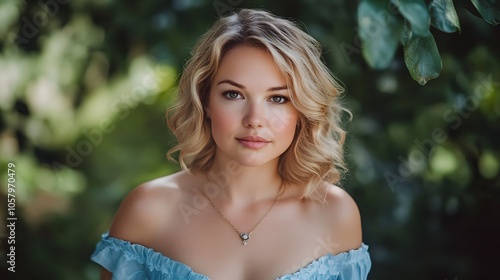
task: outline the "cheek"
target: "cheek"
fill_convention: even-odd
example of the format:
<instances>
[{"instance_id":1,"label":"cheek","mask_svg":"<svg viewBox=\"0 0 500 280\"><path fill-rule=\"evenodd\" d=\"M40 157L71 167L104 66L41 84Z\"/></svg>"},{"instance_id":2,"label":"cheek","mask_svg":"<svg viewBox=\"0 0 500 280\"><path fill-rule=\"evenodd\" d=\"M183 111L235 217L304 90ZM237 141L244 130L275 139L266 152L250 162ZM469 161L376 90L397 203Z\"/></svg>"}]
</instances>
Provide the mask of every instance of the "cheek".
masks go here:
<instances>
[{"instance_id":1,"label":"cheek","mask_svg":"<svg viewBox=\"0 0 500 280\"><path fill-rule=\"evenodd\" d=\"M223 133L234 128L235 124L235 116L232 114L233 113L225 108L222 108L215 106L211 108L211 126L214 137L216 137L216 134Z\"/></svg>"},{"instance_id":2,"label":"cheek","mask_svg":"<svg viewBox=\"0 0 500 280\"><path fill-rule=\"evenodd\" d=\"M272 113L269 121L271 126L275 132L286 134L294 134L299 115L298 111L294 108L292 109L288 108L283 110L277 110Z\"/></svg>"}]
</instances>

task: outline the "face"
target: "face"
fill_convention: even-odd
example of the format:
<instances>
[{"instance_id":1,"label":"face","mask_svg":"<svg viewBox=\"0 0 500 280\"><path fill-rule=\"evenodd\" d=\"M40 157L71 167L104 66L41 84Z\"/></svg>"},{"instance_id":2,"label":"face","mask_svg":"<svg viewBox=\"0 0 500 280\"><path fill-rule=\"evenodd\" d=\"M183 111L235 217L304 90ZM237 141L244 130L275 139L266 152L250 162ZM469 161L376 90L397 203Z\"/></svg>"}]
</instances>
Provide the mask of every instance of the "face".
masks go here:
<instances>
[{"instance_id":1,"label":"face","mask_svg":"<svg viewBox=\"0 0 500 280\"><path fill-rule=\"evenodd\" d=\"M234 160L245 166L261 166L267 164L277 164L279 157L290 145L294 136L299 113L290 101L290 91L286 86L286 80L274 63L271 55L264 49L248 46L238 46L227 52L222 59L211 86L208 106L206 110L211 120L212 135L217 146L216 153L216 159Z\"/></svg>"}]
</instances>

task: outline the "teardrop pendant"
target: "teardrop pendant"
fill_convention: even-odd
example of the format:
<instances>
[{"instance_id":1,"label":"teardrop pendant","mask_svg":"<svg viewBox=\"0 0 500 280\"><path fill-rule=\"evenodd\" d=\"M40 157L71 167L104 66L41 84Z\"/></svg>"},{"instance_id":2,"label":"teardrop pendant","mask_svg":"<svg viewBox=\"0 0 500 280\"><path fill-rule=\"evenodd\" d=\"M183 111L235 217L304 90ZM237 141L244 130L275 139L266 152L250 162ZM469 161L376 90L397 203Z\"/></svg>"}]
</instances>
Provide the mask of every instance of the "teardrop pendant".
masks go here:
<instances>
[{"instance_id":1,"label":"teardrop pendant","mask_svg":"<svg viewBox=\"0 0 500 280\"><path fill-rule=\"evenodd\" d=\"M240 237L242 241L243 245L246 245L250 237L250 235L246 233L242 233L241 232Z\"/></svg>"}]
</instances>

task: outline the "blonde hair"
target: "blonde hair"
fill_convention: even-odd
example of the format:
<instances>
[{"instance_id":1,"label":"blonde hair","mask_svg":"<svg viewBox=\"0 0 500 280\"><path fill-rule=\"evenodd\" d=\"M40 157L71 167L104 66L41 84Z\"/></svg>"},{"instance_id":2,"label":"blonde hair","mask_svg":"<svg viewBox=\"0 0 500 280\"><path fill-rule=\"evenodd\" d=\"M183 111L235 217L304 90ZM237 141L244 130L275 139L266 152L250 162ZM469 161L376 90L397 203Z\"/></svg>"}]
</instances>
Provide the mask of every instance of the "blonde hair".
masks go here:
<instances>
[{"instance_id":1,"label":"blonde hair","mask_svg":"<svg viewBox=\"0 0 500 280\"><path fill-rule=\"evenodd\" d=\"M341 127L341 113L346 110L339 104L338 97L343 90L321 59L321 46L316 40L301 30L294 23L260 10L242 9L231 15L219 19L210 30L201 37L184 69L178 85L178 99L174 106L168 110L168 125L177 138L178 144L168 152L168 158L173 160L173 153L179 152L179 162L183 169L206 172L211 166L215 153L215 143L211 135L210 121L207 117L204 109L207 105L210 87L223 55L231 48L242 44L265 48L272 56L276 64L286 78L287 86L291 91L291 102L300 113L299 121L296 133L291 145L280 157L278 171L281 177L288 183L304 184L303 197L312 197L322 182L338 183L342 173L346 168L343 158L343 147L345 132Z\"/></svg>"}]
</instances>

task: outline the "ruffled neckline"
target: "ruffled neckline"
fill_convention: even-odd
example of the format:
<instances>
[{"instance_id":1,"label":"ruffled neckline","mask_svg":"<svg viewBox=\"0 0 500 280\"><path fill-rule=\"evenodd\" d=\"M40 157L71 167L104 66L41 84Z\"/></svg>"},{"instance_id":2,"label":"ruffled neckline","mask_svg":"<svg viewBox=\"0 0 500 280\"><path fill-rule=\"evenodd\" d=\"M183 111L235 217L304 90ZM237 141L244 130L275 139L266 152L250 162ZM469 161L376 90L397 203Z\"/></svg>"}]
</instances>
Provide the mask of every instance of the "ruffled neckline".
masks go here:
<instances>
[{"instance_id":1,"label":"ruffled neckline","mask_svg":"<svg viewBox=\"0 0 500 280\"><path fill-rule=\"evenodd\" d=\"M155 270L167 275L181 277L178 279L203 280L211 279L209 277L196 272L188 265L170 258L151 248L114 237L110 237L108 233L104 233L101 240L97 246L96 253L102 250L98 247L105 248L110 248L115 251L121 251L127 260L133 260L146 266L152 271ZM330 270L334 267L355 263L361 261L368 253L368 246L363 243L359 248L337 254L338 255L328 254L324 255L313 261L307 265L292 273L284 275L275 280L300 279L305 279L310 275L318 274L318 270Z\"/></svg>"}]
</instances>

